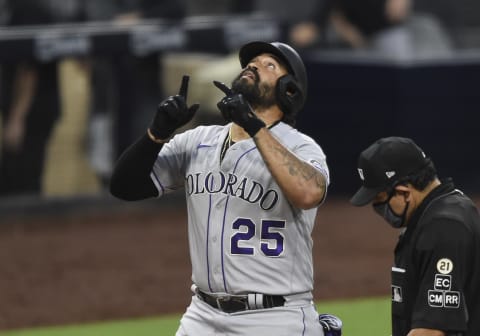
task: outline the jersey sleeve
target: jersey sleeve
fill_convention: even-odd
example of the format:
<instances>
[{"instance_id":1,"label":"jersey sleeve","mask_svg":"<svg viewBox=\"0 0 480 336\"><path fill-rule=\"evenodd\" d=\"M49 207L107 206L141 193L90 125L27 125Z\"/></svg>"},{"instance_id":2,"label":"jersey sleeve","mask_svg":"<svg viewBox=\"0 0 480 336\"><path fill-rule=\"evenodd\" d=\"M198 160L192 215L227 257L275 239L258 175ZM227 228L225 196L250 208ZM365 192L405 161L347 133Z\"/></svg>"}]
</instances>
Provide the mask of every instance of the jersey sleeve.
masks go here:
<instances>
[{"instance_id":1,"label":"jersey sleeve","mask_svg":"<svg viewBox=\"0 0 480 336\"><path fill-rule=\"evenodd\" d=\"M185 169L189 155L188 146L188 131L184 133L175 135L170 141L163 146L157 157L152 169L150 177L158 190L158 197L160 197L167 193L180 189L184 186Z\"/></svg>"},{"instance_id":2,"label":"jersey sleeve","mask_svg":"<svg viewBox=\"0 0 480 336\"><path fill-rule=\"evenodd\" d=\"M294 152L298 157L304 161L309 164L322 174L325 178L326 184L325 192L322 199L319 203L320 206L323 203L327 196L328 187L330 183L330 175L329 170L326 159L326 156L322 149L314 140L304 134L302 141L299 145L295 147Z\"/></svg>"},{"instance_id":3,"label":"jersey sleeve","mask_svg":"<svg viewBox=\"0 0 480 336\"><path fill-rule=\"evenodd\" d=\"M295 154L300 158L312 166L320 172L324 176L328 186L330 183L330 176L325 154L322 149L314 140L309 137L304 135L303 138L303 142L294 149Z\"/></svg>"},{"instance_id":4,"label":"jersey sleeve","mask_svg":"<svg viewBox=\"0 0 480 336\"><path fill-rule=\"evenodd\" d=\"M422 231L417 241L414 261L419 271L419 291L414 304L412 318L412 328L427 328L459 332L467 330L468 314L464 296L464 287L466 280L466 263L468 259L469 251L472 247L470 240L471 235L463 224L456 220L443 218L431 221Z\"/></svg>"},{"instance_id":5,"label":"jersey sleeve","mask_svg":"<svg viewBox=\"0 0 480 336\"><path fill-rule=\"evenodd\" d=\"M327 188L330 183L330 176L325 154L319 144L314 139L309 136L286 124L281 122L276 126L270 129L278 140L291 151L300 159L309 164L321 173L325 178Z\"/></svg>"}]
</instances>

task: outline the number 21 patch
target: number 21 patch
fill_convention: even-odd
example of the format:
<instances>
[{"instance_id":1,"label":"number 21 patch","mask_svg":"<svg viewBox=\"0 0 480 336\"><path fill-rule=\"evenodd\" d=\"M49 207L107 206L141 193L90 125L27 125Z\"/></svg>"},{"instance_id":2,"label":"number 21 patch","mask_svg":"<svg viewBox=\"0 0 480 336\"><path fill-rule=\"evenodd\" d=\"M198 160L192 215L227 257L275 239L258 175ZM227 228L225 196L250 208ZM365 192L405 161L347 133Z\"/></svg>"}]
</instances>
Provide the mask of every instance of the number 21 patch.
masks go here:
<instances>
[{"instance_id":1,"label":"number 21 patch","mask_svg":"<svg viewBox=\"0 0 480 336\"><path fill-rule=\"evenodd\" d=\"M452 261L450 259L446 258L443 258L438 260L436 265L437 269L438 272L442 274L448 274L452 272L454 266Z\"/></svg>"}]
</instances>

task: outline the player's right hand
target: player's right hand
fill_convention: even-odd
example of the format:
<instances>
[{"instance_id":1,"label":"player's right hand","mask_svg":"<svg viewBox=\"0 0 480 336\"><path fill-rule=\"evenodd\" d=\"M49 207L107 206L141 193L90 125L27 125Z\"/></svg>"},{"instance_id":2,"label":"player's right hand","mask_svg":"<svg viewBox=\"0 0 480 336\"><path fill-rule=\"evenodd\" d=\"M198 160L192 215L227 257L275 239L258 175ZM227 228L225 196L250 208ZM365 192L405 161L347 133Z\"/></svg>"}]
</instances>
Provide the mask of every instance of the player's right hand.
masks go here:
<instances>
[{"instance_id":1,"label":"player's right hand","mask_svg":"<svg viewBox=\"0 0 480 336\"><path fill-rule=\"evenodd\" d=\"M256 116L250 105L244 98L242 94L233 92L231 88L220 82L214 80L213 84L227 95L217 104L217 105L223 116L228 121L232 121L243 128L251 137L254 137L257 132L262 128L266 126L265 123Z\"/></svg>"},{"instance_id":2,"label":"player's right hand","mask_svg":"<svg viewBox=\"0 0 480 336\"><path fill-rule=\"evenodd\" d=\"M222 115L227 122L228 122L232 121L232 118L231 118L229 109L226 108L226 104L224 104L225 101L233 96L234 94L231 88L228 87L228 86L221 82L217 81L213 81L214 85L222 91L225 95L225 96L217 105Z\"/></svg>"},{"instance_id":3,"label":"player's right hand","mask_svg":"<svg viewBox=\"0 0 480 336\"><path fill-rule=\"evenodd\" d=\"M184 75L182 81L180 89L178 94L174 96L170 96L164 100L158 105L156 113L149 127L149 132L155 139L161 141L169 138L175 130L189 122L193 117L199 107L199 104L194 104L189 107L186 102L188 89L189 76Z\"/></svg>"}]
</instances>

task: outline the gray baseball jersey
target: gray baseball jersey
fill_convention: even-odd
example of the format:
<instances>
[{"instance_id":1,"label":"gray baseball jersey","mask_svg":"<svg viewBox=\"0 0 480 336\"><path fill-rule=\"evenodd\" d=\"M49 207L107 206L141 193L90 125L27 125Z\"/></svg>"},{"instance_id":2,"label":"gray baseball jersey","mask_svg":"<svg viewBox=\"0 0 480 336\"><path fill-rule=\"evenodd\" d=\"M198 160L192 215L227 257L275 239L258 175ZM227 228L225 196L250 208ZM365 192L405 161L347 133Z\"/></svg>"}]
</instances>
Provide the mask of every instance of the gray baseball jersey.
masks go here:
<instances>
[{"instance_id":1,"label":"gray baseball jersey","mask_svg":"<svg viewBox=\"0 0 480 336\"><path fill-rule=\"evenodd\" d=\"M221 162L220 153L231 124L224 126L201 126L177 135L168 143L164 145L155 162L151 176L161 196L171 191L184 187L188 209L188 232L192 271L192 280L202 291L214 293L242 294L255 292L276 295L310 292L313 288L312 241L311 234L314 224L317 208L304 210L293 207L288 201L266 166L252 138L231 145ZM328 185L329 173L325 156L320 146L309 137L281 121L269 130L288 148L300 158L309 163L325 176Z\"/></svg>"}]
</instances>

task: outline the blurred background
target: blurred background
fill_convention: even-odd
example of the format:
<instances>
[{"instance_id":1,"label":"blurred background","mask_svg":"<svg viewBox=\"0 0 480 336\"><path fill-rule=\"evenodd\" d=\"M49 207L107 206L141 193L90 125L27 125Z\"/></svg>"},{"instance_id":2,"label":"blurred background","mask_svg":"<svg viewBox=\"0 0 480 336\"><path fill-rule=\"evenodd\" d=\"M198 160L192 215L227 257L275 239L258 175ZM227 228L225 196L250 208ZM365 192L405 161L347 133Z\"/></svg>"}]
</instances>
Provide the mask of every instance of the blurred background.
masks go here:
<instances>
[{"instance_id":1,"label":"blurred background","mask_svg":"<svg viewBox=\"0 0 480 336\"><path fill-rule=\"evenodd\" d=\"M480 14L478 1L384 0L299 0L293 5L288 1L259 0L241 1L179 1L113 0L100 2L91 0L21 0L17 1L1 0L0 51L1 70L0 103L1 115L0 202L35 201L53 197L104 196L113 164L123 150L145 131L158 103L168 95L176 93L183 74L191 74L189 101L201 103L202 108L191 125L223 122L214 106L222 94L210 83L215 79L229 83L239 70L236 49L249 40L279 40L292 44L301 52L308 69L309 79L308 104L298 120L298 128L315 138L325 150L332 172L331 194L350 194L356 187L355 162L359 151L378 137L393 134L413 137L435 160L441 173L454 176L462 189L477 190L480 184L477 168L480 159L471 152L471 145L478 143L477 129L479 108Z\"/></svg>"},{"instance_id":2,"label":"blurred background","mask_svg":"<svg viewBox=\"0 0 480 336\"><path fill-rule=\"evenodd\" d=\"M166 267L180 278L167 276L169 283L181 281L174 311L179 311L188 301L188 262L184 216L174 220L172 212L184 213L183 195L171 195L166 202L123 203L108 194L108 184L113 164L123 150L144 132L161 100L178 91L182 74L190 74L189 103L200 102L200 110L189 126L224 122L215 107L222 94L212 84L213 79L230 83L239 70L237 48L251 40L284 41L300 51L309 73L308 103L297 119L297 128L316 139L327 155L332 182L325 207L337 216L327 216L330 222L341 221L340 228L365 224L377 231L376 243L362 229L365 256L381 256L383 265L388 267L395 233L381 227L368 211L338 218L338 205L349 209L346 199L358 188L356 162L359 152L380 136L399 135L413 138L433 159L441 177L452 176L458 187L475 198L480 194L480 157L475 150L480 141L480 1L471 0L208 0L0 0L0 278L0 329L146 314L170 311L161 298L152 299ZM126 305L113 290L108 276L116 277L114 282L124 284L119 293L136 292L142 308L120 311ZM388 271L380 268L379 289L366 290L372 275L356 270L366 295L388 293ZM332 285L336 279L318 275L318 287L334 289L315 292L318 298L363 294L345 292ZM329 252L346 262L354 259L333 249L349 246L322 240L319 258ZM164 264L160 262L167 252L181 259ZM169 236L160 226L181 227ZM319 239L345 239L344 235L325 236L318 232ZM68 302L74 295L80 301L73 310ZM321 258L320 262L338 272L338 267ZM52 302L52 315L44 310L45 302ZM163 246L166 239L173 243L178 250ZM131 265L146 264L142 273ZM100 263L88 263L100 255L104 257ZM151 263L145 262L147 254L155 255ZM79 280L87 272L90 280Z\"/></svg>"}]
</instances>

